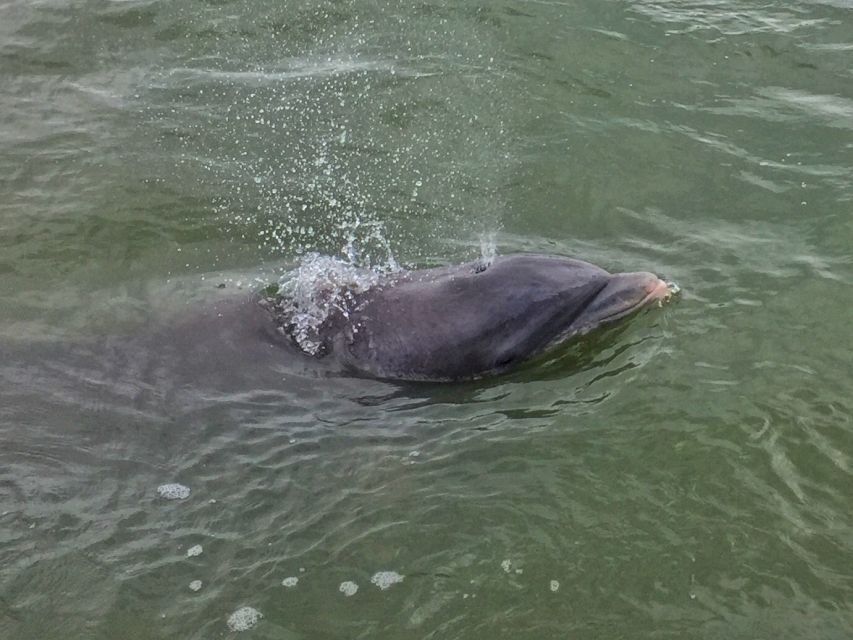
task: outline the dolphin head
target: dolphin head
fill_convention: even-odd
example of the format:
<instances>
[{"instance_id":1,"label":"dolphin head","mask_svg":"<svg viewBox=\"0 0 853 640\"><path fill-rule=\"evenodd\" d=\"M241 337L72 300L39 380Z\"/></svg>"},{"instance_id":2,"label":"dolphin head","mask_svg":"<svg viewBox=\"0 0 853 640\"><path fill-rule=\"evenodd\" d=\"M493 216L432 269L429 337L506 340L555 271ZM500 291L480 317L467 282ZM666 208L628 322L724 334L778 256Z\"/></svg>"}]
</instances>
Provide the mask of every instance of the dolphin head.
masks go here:
<instances>
[{"instance_id":1,"label":"dolphin head","mask_svg":"<svg viewBox=\"0 0 853 640\"><path fill-rule=\"evenodd\" d=\"M569 327L567 333L572 334L583 332L603 324L620 319L654 302L662 302L669 298L672 293L668 284L654 274L647 272L627 272L621 273L609 274L603 287L585 304Z\"/></svg>"},{"instance_id":2,"label":"dolphin head","mask_svg":"<svg viewBox=\"0 0 853 640\"><path fill-rule=\"evenodd\" d=\"M326 353L332 353L349 370L381 378L419 380L459 380L476 378L502 371L578 333L583 332L625 316L668 294L667 284L651 273L611 273L590 263L566 257L516 254L496 257L486 265L479 263L394 274L354 297L352 307L334 315L321 327Z\"/></svg>"},{"instance_id":3,"label":"dolphin head","mask_svg":"<svg viewBox=\"0 0 853 640\"><path fill-rule=\"evenodd\" d=\"M487 333L492 351L497 355L496 368L500 369L575 336L625 317L653 303L667 300L671 293L668 285L655 274L647 272L611 273L591 263L571 258L520 254L499 258L493 266L491 277L497 281L492 286L484 287L494 301L491 305L484 298L475 302L476 309L489 309L489 316L496 319L501 330Z\"/></svg>"}]
</instances>

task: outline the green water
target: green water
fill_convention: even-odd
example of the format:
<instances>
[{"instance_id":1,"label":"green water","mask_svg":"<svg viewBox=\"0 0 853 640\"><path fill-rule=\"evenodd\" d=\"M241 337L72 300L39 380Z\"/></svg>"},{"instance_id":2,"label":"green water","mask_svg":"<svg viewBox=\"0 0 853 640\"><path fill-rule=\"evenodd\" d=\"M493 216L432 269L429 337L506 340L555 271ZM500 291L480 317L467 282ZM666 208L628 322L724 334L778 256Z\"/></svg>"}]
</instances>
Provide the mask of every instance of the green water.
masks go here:
<instances>
[{"instance_id":1,"label":"green water","mask_svg":"<svg viewBox=\"0 0 853 640\"><path fill-rule=\"evenodd\" d=\"M0 633L3 640L198 638L821 638L853 638L853 332L850 325L853 296L853 4L846 0L749 3L741 0L402 3L384 2L5 0L0 5ZM491 241L501 253L531 251L579 256L613 270L651 270L683 286L682 299L506 376L465 385L407 386L257 365L247 355L189 375L163 350L126 346L167 317L188 317L208 297L245 292L275 279L306 250L338 255L352 241L363 264L435 265L472 259ZM250 630L234 632L227 619L243 606L263 615ZM189 499L168 501L156 488L175 481L192 489ZM405 576L383 591L370 582L380 570Z\"/></svg>"}]
</instances>

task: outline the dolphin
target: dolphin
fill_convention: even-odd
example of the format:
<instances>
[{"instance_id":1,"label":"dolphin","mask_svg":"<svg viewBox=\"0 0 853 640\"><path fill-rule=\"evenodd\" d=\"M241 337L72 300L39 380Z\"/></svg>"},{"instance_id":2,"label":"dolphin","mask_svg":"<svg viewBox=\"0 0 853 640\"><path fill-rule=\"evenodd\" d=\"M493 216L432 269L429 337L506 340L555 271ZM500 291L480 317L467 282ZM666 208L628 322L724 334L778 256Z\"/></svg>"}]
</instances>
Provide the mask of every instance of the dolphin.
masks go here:
<instances>
[{"instance_id":1,"label":"dolphin","mask_svg":"<svg viewBox=\"0 0 853 640\"><path fill-rule=\"evenodd\" d=\"M345 370L359 375L392 380L452 381L476 379L500 373L571 337L624 317L656 301L669 299L671 288L656 275L646 272L612 273L590 263L572 258L546 255L514 254L452 267L407 271L387 275L363 292L351 293L326 317L318 331L320 343L316 357L335 359ZM286 299L279 299L269 306L281 333L292 335L296 328Z\"/></svg>"}]
</instances>

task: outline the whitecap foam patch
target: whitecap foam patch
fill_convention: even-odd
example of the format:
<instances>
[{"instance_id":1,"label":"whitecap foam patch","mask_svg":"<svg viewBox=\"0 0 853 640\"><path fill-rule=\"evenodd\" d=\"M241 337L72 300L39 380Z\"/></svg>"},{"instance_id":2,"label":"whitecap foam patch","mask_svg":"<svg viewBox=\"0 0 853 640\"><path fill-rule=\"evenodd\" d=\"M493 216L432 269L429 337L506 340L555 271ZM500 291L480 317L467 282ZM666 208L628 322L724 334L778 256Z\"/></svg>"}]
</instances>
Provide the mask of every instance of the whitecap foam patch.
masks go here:
<instances>
[{"instance_id":1,"label":"whitecap foam patch","mask_svg":"<svg viewBox=\"0 0 853 640\"><path fill-rule=\"evenodd\" d=\"M188 549L186 553L187 557L193 557L201 555L203 551L203 547L200 545L194 545Z\"/></svg>"},{"instance_id":2,"label":"whitecap foam patch","mask_svg":"<svg viewBox=\"0 0 853 640\"><path fill-rule=\"evenodd\" d=\"M559 581L555 580L551 580L549 586L551 591L554 592L558 591L560 585Z\"/></svg>"},{"instance_id":3,"label":"whitecap foam patch","mask_svg":"<svg viewBox=\"0 0 853 640\"><path fill-rule=\"evenodd\" d=\"M403 581L404 576L394 571L380 571L373 575L370 581L381 590L386 590L392 585Z\"/></svg>"},{"instance_id":4,"label":"whitecap foam patch","mask_svg":"<svg viewBox=\"0 0 853 640\"><path fill-rule=\"evenodd\" d=\"M298 582L299 582L299 578L295 576L291 576L286 578L282 580L282 585L286 587L291 588L297 586Z\"/></svg>"},{"instance_id":5,"label":"whitecap foam patch","mask_svg":"<svg viewBox=\"0 0 853 640\"><path fill-rule=\"evenodd\" d=\"M190 488L184 485L177 483L161 484L157 489L158 495L163 498L170 500L182 500L188 498L191 492Z\"/></svg>"},{"instance_id":6,"label":"whitecap foam patch","mask_svg":"<svg viewBox=\"0 0 853 640\"><path fill-rule=\"evenodd\" d=\"M232 613L227 620L227 626L232 631L245 631L254 627L263 616L263 614L252 607L244 606Z\"/></svg>"},{"instance_id":7,"label":"whitecap foam patch","mask_svg":"<svg viewBox=\"0 0 853 640\"><path fill-rule=\"evenodd\" d=\"M203 584L201 580L194 580L189 583L189 589L195 592L200 590L202 588Z\"/></svg>"},{"instance_id":8,"label":"whitecap foam patch","mask_svg":"<svg viewBox=\"0 0 853 640\"><path fill-rule=\"evenodd\" d=\"M358 590L358 584L352 581L343 581L339 587L339 591L348 597L355 595Z\"/></svg>"}]
</instances>

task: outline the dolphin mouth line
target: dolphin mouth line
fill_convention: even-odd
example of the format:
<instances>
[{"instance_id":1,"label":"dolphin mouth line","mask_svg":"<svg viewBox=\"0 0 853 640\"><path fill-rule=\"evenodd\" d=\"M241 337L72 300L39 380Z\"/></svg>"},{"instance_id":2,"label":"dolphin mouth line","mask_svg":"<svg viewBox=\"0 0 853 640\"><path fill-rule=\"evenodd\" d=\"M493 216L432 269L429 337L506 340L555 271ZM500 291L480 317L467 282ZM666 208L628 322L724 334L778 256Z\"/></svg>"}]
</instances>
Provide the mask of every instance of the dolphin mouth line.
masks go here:
<instances>
[{"instance_id":1,"label":"dolphin mouth line","mask_svg":"<svg viewBox=\"0 0 853 640\"><path fill-rule=\"evenodd\" d=\"M655 287L640 300L623 309L617 311L599 319L598 323L614 321L638 311L656 301L659 307L672 301L680 292L680 288L677 284L659 279Z\"/></svg>"}]
</instances>

